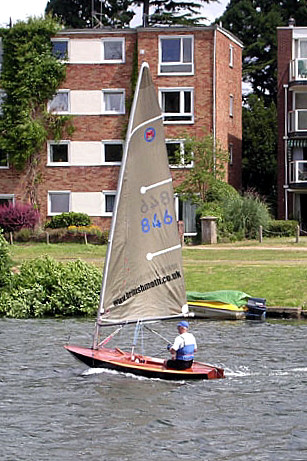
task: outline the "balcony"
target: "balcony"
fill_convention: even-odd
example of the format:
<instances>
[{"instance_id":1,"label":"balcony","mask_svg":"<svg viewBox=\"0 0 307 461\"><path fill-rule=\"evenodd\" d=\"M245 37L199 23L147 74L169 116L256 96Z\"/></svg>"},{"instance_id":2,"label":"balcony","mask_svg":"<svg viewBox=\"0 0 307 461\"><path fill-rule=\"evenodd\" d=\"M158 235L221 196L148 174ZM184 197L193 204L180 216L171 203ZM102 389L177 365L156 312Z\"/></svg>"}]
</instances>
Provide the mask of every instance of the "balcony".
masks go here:
<instances>
[{"instance_id":1,"label":"balcony","mask_svg":"<svg viewBox=\"0 0 307 461\"><path fill-rule=\"evenodd\" d=\"M297 160L299 161L294 161L290 162L290 183L300 184L305 183L307 183L307 160Z\"/></svg>"},{"instance_id":2,"label":"balcony","mask_svg":"<svg viewBox=\"0 0 307 461\"><path fill-rule=\"evenodd\" d=\"M298 132L306 132L307 130L307 109L298 109L293 111L289 111L288 116L288 131L289 133Z\"/></svg>"},{"instance_id":3,"label":"balcony","mask_svg":"<svg viewBox=\"0 0 307 461\"><path fill-rule=\"evenodd\" d=\"M306 82L307 84L307 58L298 58L291 61L290 62L289 78L290 82L299 81Z\"/></svg>"}]
</instances>

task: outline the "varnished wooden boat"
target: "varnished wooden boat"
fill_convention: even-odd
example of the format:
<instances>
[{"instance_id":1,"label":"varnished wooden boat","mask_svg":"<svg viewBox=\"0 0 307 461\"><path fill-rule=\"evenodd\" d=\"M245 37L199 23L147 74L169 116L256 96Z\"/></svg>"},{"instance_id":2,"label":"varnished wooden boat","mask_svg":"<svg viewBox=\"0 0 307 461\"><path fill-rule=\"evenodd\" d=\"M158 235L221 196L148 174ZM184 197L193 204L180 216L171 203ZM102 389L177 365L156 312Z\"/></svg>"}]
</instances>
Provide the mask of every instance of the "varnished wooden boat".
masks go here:
<instances>
[{"instance_id":1,"label":"varnished wooden boat","mask_svg":"<svg viewBox=\"0 0 307 461\"><path fill-rule=\"evenodd\" d=\"M195 361L190 369L182 370L177 370L164 367L163 359L136 354L132 357L131 353L125 352L118 348L112 349L107 348L93 349L70 345L65 346L65 348L76 358L91 368L104 368L125 373L131 373L135 375L143 376L149 378L156 378L168 380L195 380L202 379L207 380L224 378L224 373L223 369Z\"/></svg>"}]
</instances>

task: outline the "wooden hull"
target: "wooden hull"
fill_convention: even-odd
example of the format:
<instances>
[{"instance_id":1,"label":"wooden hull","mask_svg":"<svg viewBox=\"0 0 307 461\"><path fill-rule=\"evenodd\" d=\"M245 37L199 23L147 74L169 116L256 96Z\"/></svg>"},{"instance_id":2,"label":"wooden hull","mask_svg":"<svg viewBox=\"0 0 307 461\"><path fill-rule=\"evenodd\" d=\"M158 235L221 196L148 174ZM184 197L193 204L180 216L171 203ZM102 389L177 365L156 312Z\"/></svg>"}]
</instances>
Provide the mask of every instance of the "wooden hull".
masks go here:
<instances>
[{"instance_id":1,"label":"wooden hull","mask_svg":"<svg viewBox=\"0 0 307 461\"><path fill-rule=\"evenodd\" d=\"M151 378L157 378L169 380L184 380L207 379L215 379L224 378L224 369L215 367L199 362L194 362L191 368L184 370L177 370L165 368L163 359L155 358L146 356L136 355L132 358L130 353L124 352L117 348L115 349L102 348L97 350L70 345L65 346L65 349L69 351L73 356L90 367L95 368L104 368L146 377Z\"/></svg>"},{"instance_id":2,"label":"wooden hull","mask_svg":"<svg viewBox=\"0 0 307 461\"><path fill-rule=\"evenodd\" d=\"M228 304L216 301L200 301L189 301L188 304L190 312L194 313L195 318L215 319L226 320L241 320L247 318L247 309L243 307L239 307L232 304Z\"/></svg>"}]
</instances>

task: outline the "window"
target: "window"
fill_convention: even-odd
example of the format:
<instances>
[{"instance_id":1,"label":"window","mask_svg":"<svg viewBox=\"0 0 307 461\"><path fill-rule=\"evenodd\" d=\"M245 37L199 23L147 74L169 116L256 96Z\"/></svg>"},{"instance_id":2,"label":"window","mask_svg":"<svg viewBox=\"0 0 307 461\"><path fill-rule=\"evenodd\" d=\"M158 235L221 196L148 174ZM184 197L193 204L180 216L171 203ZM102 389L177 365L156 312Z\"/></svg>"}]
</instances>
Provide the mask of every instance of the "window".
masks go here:
<instances>
[{"instance_id":1,"label":"window","mask_svg":"<svg viewBox=\"0 0 307 461\"><path fill-rule=\"evenodd\" d=\"M173 140L166 140L166 145L169 162L170 167L181 167L192 166L193 162L189 161L191 159L185 159L184 139L177 140L171 139Z\"/></svg>"},{"instance_id":2,"label":"window","mask_svg":"<svg viewBox=\"0 0 307 461\"><path fill-rule=\"evenodd\" d=\"M15 200L14 194L0 194L0 206L2 205L6 205L10 203L12 203L13 204Z\"/></svg>"},{"instance_id":3,"label":"window","mask_svg":"<svg viewBox=\"0 0 307 461\"><path fill-rule=\"evenodd\" d=\"M230 44L229 47L229 66L232 67L233 67L233 61L234 53L234 49L233 45Z\"/></svg>"},{"instance_id":4,"label":"window","mask_svg":"<svg viewBox=\"0 0 307 461\"><path fill-rule=\"evenodd\" d=\"M175 198L175 206L176 210L177 220L184 222L184 235L189 236L193 236L197 234L196 223L196 215L197 205L196 205L189 201L182 200L177 195Z\"/></svg>"},{"instance_id":5,"label":"window","mask_svg":"<svg viewBox=\"0 0 307 461\"><path fill-rule=\"evenodd\" d=\"M60 114L61 113L68 113L69 111L69 90L59 90L51 101L49 101L48 108L49 112L52 112Z\"/></svg>"},{"instance_id":6,"label":"window","mask_svg":"<svg viewBox=\"0 0 307 461\"><path fill-rule=\"evenodd\" d=\"M115 38L113 39L103 39L102 44L102 61L106 63L121 63L125 62L125 42L124 38Z\"/></svg>"},{"instance_id":7,"label":"window","mask_svg":"<svg viewBox=\"0 0 307 461\"><path fill-rule=\"evenodd\" d=\"M159 74L193 74L194 70L193 65L193 36L166 36L161 36L159 43Z\"/></svg>"},{"instance_id":8,"label":"window","mask_svg":"<svg viewBox=\"0 0 307 461\"><path fill-rule=\"evenodd\" d=\"M58 142L52 142L52 141L48 143L48 164L68 164L69 162L69 142L64 141Z\"/></svg>"},{"instance_id":9,"label":"window","mask_svg":"<svg viewBox=\"0 0 307 461\"><path fill-rule=\"evenodd\" d=\"M112 216L113 211L115 202L116 192L117 191L103 191L104 203L103 215L106 216Z\"/></svg>"},{"instance_id":10,"label":"window","mask_svg":"<svg viewBox=\"0 0 307 461\"><path fill-rule=\"evenodd\" d=\"M122 159L123 149L123 142L121 141L103 141L103 163L118 164L120 164Z\"/></svg>"},{"instance_id":11,"label":"window","mask_svg":"<svg viewBox=\"0 0 307 461\"><path fill-rule=\"evenodd\" d=\"M230 142L228 150L229 156L229 165L233 165L233 144L231 143Z\"/></svg>"},{"instance_id":12,"label":"window","mask_svg":"<svg viewBox=\"0 0 307 461\"><path fill-rule=\"evenodd\" d=\"M1 169L6 168L8 168L9 167L8 162L8 156L4 151L0 149L0 167Z\"/></svg>"},{"instance_id":13,"label":"window","mask_svg":"<svg viewBox=\"0 0 307 461\"><path fill-rule=\"evenodd\" d=\"M185 88L179 89L175 89L160 89L159 92L160 104L162 112L164 117L164 121L168 123L194 123L193 106L193 89L189 88Z\"/></svg>"},{"instance_id":14,"label":"window","mask_svg":"<svg viewBox=\"0 0 307 461\"><path fill-rule=\"evenodd\" d=\"M106 114L124 114L125 112L125 92L122 88L118 90L102 90L103 92L103 105L102 112Z\"/></svg>"},{"instance_id":15,"label":"window","mask_svg":"<svg viewBox=\"0 0 307 461\"><path fill-rule=\"evenodd\" d=\"M55 57L59 59L63 60L67 59L68 55L68 40L52 40L52 52Z\"/></svg>"},{"instance_id":16,"label":"window","mask_svg":"<svg viewBox=\"0 0 307 461\"><path fill-rule=\"evenodd\" d=\"M48 195L48 214L50 215L54 215L70 211L70 192L68 191L55 191L53 192L49 192Z\"/></svg>"},{"instance_id":17,"label":"window","mask_svg":"<svg viewBox=\"0 0 307 461\"><path fill-rule=\"evenodd\" d=\"M229 100L229 116L232 117L233 117L234 101L234 96L232 95L230 95Z\"/></svg>"}]
</instances>

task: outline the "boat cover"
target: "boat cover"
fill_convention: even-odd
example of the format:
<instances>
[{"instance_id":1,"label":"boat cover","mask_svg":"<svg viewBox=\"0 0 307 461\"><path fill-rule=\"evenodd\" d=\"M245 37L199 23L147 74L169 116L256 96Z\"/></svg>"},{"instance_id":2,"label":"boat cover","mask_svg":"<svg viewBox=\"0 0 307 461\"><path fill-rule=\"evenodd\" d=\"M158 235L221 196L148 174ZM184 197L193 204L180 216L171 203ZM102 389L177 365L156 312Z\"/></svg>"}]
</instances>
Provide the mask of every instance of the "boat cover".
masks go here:
<instances>
[{"instance_id":1,"label":"boat cover","mask_svg":"<svg viewBox=\"0 0 307 461\"><path fill-rule=\"evenodd\" d=\"M234 290L219 290L221 291L203 292L187 291L187 301L200 301L198 300L207 301L214 301L223 303L228 304L232 304L241 307L247 304L248 300L251 296L243 292Z\"/></svg>"}]
</instances>

